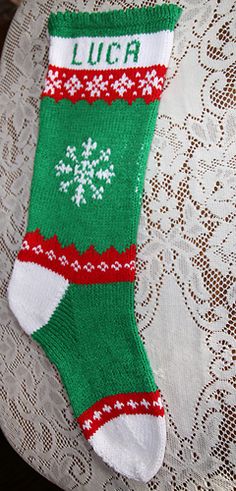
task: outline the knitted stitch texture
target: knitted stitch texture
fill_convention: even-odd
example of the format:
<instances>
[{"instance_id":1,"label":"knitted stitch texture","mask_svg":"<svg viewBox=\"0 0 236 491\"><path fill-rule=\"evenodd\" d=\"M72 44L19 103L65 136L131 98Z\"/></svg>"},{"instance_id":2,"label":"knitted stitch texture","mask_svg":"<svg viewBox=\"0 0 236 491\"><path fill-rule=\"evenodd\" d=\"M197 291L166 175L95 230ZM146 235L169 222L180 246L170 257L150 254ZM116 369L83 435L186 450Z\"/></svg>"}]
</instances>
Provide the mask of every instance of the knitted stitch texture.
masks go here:
<instances>
[{"instance_id":1,"label":"knitted stitch texture","mask_svg":"<svg viewBox=\"0 0 236 491\"><path fill-rule=\"evenodd\" d=\"M9 287L9 303L24 330L40 344L49 358L57 367L69 396L73 411L84 434L95 450L106 462L125 475L146 482L156 473L163 461L166 437L163 405L144 347L138 334L134 313L134 289L136 242L146 164L155 125L159 103L173 42L173 30L182 10L173 4L146 8L98 13L52 13L49 19L50 46L49 65L41 100L39 136L36 152L27 230L15 263Z\"/></svg>"}]
</instances>

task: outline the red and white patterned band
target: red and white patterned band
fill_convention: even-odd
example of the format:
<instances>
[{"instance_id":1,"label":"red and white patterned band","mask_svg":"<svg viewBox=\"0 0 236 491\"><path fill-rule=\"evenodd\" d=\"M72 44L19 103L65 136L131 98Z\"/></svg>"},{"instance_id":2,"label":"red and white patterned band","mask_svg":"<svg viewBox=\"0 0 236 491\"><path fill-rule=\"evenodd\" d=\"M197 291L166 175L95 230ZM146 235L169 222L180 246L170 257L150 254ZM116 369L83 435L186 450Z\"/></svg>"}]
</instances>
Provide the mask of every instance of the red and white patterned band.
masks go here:
<instances>
[{"instance_id":1,"label":"red and white patterned band","mask_svg":"<svg viewBox=\"0 0 236 491\"><path fill-rule=\"evenodd\" d=\"M48 96L57 101L64 99L69 99L74 103L80 100L85 100L91 103L101 98L109 104L118 99L125 100L130 104L138 98L143 98L147 104L160 98L162 92L165 74L167 69L164 65L156 65L148 67L134 68L126 68L106 70L80 70L65 68L49 65L42 97Z\"/></svg>"},{"instance_id":2,"label":"red and white patterned band","mask_svg":"<svg viewBox=\"0 0 236 491\"><path fill-rule=\"evenodd\" d=\"M112 395L101 399L80 415L77 420L81 428L86 439L88 439L102 426L110 420L125 414L128 415L150 415L164 417L164 410L159 392L157 389L155 392L150 392L132 393Z\"/></svg>"},{"instance_id":3,"label":"red and white patterned band","mask_svg":"<svg viewBox=\"0 0 236 491\"><path fill-rule=\"evenodd\" d=\"M73 244L65 247L60 244L56 235L49 239L45 239L37 228L35 231L26 233L20 250L17 257L21 261L25 261L35 263L59 274L73 283L82 284L107 283L112 282L129 281L133 282L135 278L135 266L136 246L133 244L123 252L119 253L114 247L111 247L101 254L97 252L93 246L89 247L85 252L81 253L77 250Z\"/></svg>"}]
</instances>

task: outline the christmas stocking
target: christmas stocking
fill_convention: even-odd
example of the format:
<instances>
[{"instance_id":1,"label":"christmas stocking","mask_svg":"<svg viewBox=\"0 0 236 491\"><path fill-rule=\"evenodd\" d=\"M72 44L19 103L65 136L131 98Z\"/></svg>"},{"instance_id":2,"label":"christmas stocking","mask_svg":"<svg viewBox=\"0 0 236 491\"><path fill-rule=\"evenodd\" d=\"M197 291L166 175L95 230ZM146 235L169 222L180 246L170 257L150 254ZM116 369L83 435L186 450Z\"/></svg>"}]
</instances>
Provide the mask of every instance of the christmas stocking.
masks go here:
<instances>
[{"instance_id":1,"label":"christmas stocking","mask_svg":"<svg viewBox=\"0 0 236 491\"><path fill-rule=\"evenodd\" d=\"M8 290L10 306L25 332L40 344L49 358L57 367L67 391L75 417L85 437L100 456L118 471L131 478L147 481L157 472L163 461L166 437L163 405L144 348L138 334L134 313L134 288L136 241L146 163L154 129L160 97L173 43L173 30L182 10L173 4L147 8L99 13L52 13L49 20L50 45L49 66L41 101L39 134L35 160L27 231L15 263Z\"/></svg>"}]
</instances>

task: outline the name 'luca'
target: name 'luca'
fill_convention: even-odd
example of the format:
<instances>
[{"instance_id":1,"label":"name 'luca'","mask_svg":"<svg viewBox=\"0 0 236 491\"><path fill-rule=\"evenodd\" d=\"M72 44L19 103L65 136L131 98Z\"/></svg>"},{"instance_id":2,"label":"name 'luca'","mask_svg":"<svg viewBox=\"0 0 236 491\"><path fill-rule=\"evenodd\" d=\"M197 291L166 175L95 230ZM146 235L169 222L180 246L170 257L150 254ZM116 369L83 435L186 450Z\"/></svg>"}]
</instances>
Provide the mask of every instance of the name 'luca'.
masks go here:
<instances>
[{"instance_id":1,"label":"name 'luca'","mask_svg":"<svg viewBox=\"0 0 236 491\"><path fill-rule=\"evenodd\" d=\"M75 65L80 66L86 64L93 66L100 64L104 65L125 64L129 65L130 64L137 63L140 49L140 41L136 39L137 40L133 40L120 43L121 42L116 41L108 43L104 41L98 42L92 41L89 43L83 43L83 47L79 45L79 42L75 43L73 47L73 51L71 65Z\"/></svg>"}]
</instances>

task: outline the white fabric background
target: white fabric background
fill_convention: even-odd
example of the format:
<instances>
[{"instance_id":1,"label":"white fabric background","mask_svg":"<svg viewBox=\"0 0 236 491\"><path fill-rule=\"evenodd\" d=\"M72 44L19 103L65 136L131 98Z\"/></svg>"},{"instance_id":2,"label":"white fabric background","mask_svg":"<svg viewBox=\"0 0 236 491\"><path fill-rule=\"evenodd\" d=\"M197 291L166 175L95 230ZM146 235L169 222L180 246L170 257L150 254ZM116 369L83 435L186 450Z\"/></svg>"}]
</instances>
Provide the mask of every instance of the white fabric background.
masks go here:
<instances>
[{"instance_id":1,"label":"white fabric background","mask_svg":"<svg viewBox=\"0 0 236 491\"><path fill-rule=\"evenodd\" d=\"M47 20L50 10L79 8L87 11L147 5L154 5L157 1L111 0L58 1L26 0L18 11L10 29L3 54L0 77L0 147L1 203L0 221L1 233L1 262L0 399L0 424L9 441L20 455L37 470L64 490L91 491L233 491L233 439L234 435L233 406L235 402L232 381L235 374L233 366L236 286L235 187L235 138L236 114L233 110L233 95L235 48L233 36L236 31L235 0L183 0L176 2L185 9L175 33L174 46L147 168L142 216L139 230L138 271L136 287L136 310L139 332L146 346L156 378L162 392L167 414L167 448L163 467L154 479L147 484L140 484L116 474L95 455L80 433L73 419L70 406L56 370L46 358L39 347L22 332L9 310L6 299L6 290L12 266L25 230L30 186L38 124L39 95L43 86L48 53Z\"/></svg>"}]
</instances>

